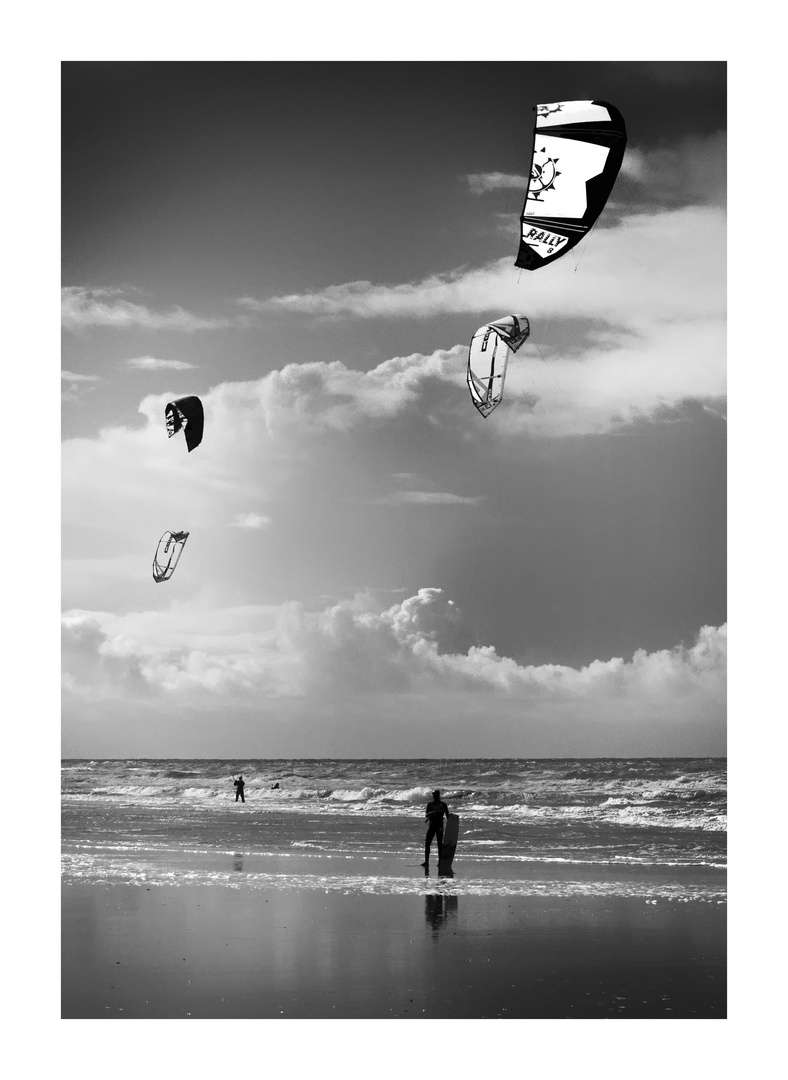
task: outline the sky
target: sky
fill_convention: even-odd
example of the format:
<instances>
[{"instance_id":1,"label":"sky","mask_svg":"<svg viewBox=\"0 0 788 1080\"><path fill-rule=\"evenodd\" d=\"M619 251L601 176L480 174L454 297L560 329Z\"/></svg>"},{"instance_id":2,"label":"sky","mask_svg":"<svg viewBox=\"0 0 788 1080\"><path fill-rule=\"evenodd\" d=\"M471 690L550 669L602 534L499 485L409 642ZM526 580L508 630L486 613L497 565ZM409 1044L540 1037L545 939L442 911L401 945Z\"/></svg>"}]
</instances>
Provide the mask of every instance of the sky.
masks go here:
<instances>
[{"instance_id":1,"label":"sky","mask_svg":"<svg viewBox=\"0 0 788 1080\"><path fill-rule=\"evenodd\" d=\"M62 65L62 627L63 756L388 757L717 755L725 753L726 573L726 64L714 62L206 62L69 62ZM597 226L571 253L533 274L514 267L535 103L575 99L610 100L624 115L629 140L621 173ZM532 336L510 363L503 402L487 420L475 412L464 380L468 343L480 324L513 312L527 314ZM167 440L163 407L184 394L199 394L205 407L205 440L190 455L181 436ZM150 568L158 539L168 528L191 533L174 578L157 585Z\"/></svg>"}]
</instances>

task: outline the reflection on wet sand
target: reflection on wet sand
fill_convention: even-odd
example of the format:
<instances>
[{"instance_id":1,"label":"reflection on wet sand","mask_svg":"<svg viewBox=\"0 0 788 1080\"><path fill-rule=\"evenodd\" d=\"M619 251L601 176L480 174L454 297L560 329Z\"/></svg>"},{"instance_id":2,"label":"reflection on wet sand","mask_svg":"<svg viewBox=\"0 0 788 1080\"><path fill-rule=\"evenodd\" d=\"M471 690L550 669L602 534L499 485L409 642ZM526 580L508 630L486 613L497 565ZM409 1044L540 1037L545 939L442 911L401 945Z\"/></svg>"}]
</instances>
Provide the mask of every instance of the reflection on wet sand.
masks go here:
<instances>
[{"instance_id":1,"label":"reflection on wet sand","mask_svg":"<svg viewBox=\"0 0 788 1080\"><path fill-rule=\"evenodd\" d=\"M667 901L647 906L641 897L543 897L463 893L463 919L459 920L457 882L416 879L422 891L413 896L299 888L243 888L245 875L235 873L232 887L168 883L160 885L67 884L63 885L63 1013L66 1018L332 1019L439 1018L601 1019L609 1017L724 1018L726 1007L725 906ZM225 874L232 874L233 853L221 852ZM244 867L253 867L253 854L244 854Z\"/></svg>"},{"instance_id":2,"label":"reflection on wet sand","mask_svg":"<svg viewBox=\"0 0 788 1080\"><path fill-rule=\"evenodd\" d=\"M457 918L458 908L458 898L457 894L429 893L425 895L425 919L431 930L433 938L437 938L442 928L446 926L449 920Z\"/></svg>"}]
</instances>

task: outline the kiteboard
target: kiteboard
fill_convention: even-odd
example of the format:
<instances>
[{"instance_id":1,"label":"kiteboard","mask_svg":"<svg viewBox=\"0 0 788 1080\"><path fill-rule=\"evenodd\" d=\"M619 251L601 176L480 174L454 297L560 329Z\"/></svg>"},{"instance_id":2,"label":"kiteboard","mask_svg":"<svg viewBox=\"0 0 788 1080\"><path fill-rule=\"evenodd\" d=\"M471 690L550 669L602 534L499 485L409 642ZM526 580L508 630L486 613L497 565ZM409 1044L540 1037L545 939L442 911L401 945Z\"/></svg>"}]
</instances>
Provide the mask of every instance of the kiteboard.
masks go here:
<instances>
[{"instance_id":1,"label":"kiteboard","mask_svg":"<svg viewBox=\"0 0 788 1080\"><path fill-rule=\"evenodd\" d=\"M454 857L458 839L459 823L459 816L454 813L449 813L444 832L441 852L441 856L439 860L439 873L447 873L451 871L452 862Z\"/></svg>"}]
</instances>

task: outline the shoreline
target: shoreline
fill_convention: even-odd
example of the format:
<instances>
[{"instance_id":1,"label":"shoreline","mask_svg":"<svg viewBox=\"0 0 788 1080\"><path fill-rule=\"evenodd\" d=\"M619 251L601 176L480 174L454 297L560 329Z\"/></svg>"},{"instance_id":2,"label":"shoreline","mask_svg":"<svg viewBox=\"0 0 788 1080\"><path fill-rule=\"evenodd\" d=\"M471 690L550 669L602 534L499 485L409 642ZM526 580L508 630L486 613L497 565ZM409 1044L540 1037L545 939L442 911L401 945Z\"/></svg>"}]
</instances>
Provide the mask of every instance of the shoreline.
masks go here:
<instances>
[{"instance_id":1,"label":"shoreline","mask_svg":"<svg viewBox=\"0 0 788 1080\"><path fill-rule=\"evenodd\" d=\"M727 905L700 901L649 900L627 896L481 896L429 888L429 878L417 894L372 894L353 891L184 884L63 884L62 889L62 1018L345 1018L725 1018Z\"/></svg>"}]
</instances>

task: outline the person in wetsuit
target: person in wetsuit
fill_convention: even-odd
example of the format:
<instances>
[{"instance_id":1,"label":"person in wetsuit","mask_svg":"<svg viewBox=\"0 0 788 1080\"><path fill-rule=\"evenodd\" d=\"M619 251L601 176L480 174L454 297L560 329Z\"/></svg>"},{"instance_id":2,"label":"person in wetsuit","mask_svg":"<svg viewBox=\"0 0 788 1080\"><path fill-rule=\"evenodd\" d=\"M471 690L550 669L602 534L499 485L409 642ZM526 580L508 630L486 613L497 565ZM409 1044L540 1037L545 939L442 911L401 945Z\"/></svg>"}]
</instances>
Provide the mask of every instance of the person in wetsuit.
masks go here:
<instances>
[{"instance_id":1,"label":"person in wetsuit","mask_svg":"<svg viewBox=\"0 0 788 1080\"><path fill-rule=\"evenodd\" d=\"M236 803L239 799L243 802L245 802L244 791L245 783L241 774L239 778L233 781L236 791L235 799Z\"/></svg>"},{"instance_id":2,"label":"person in wetsuit","mask_svg":"<svg viewBox=\"0 0 788 1080\"><path fill-rule=\"evenodd\" d=\"M442 854L443 830L443 820L444 814L448 818L449 813L447 805L440 798L440 790L433 791L433 800L427 804L425 821L428 825L425 843L425 859L421 866L429 868L430 849L433 836L437 838L438 857L439 861Z\"/></svg>"}]
</instances>

